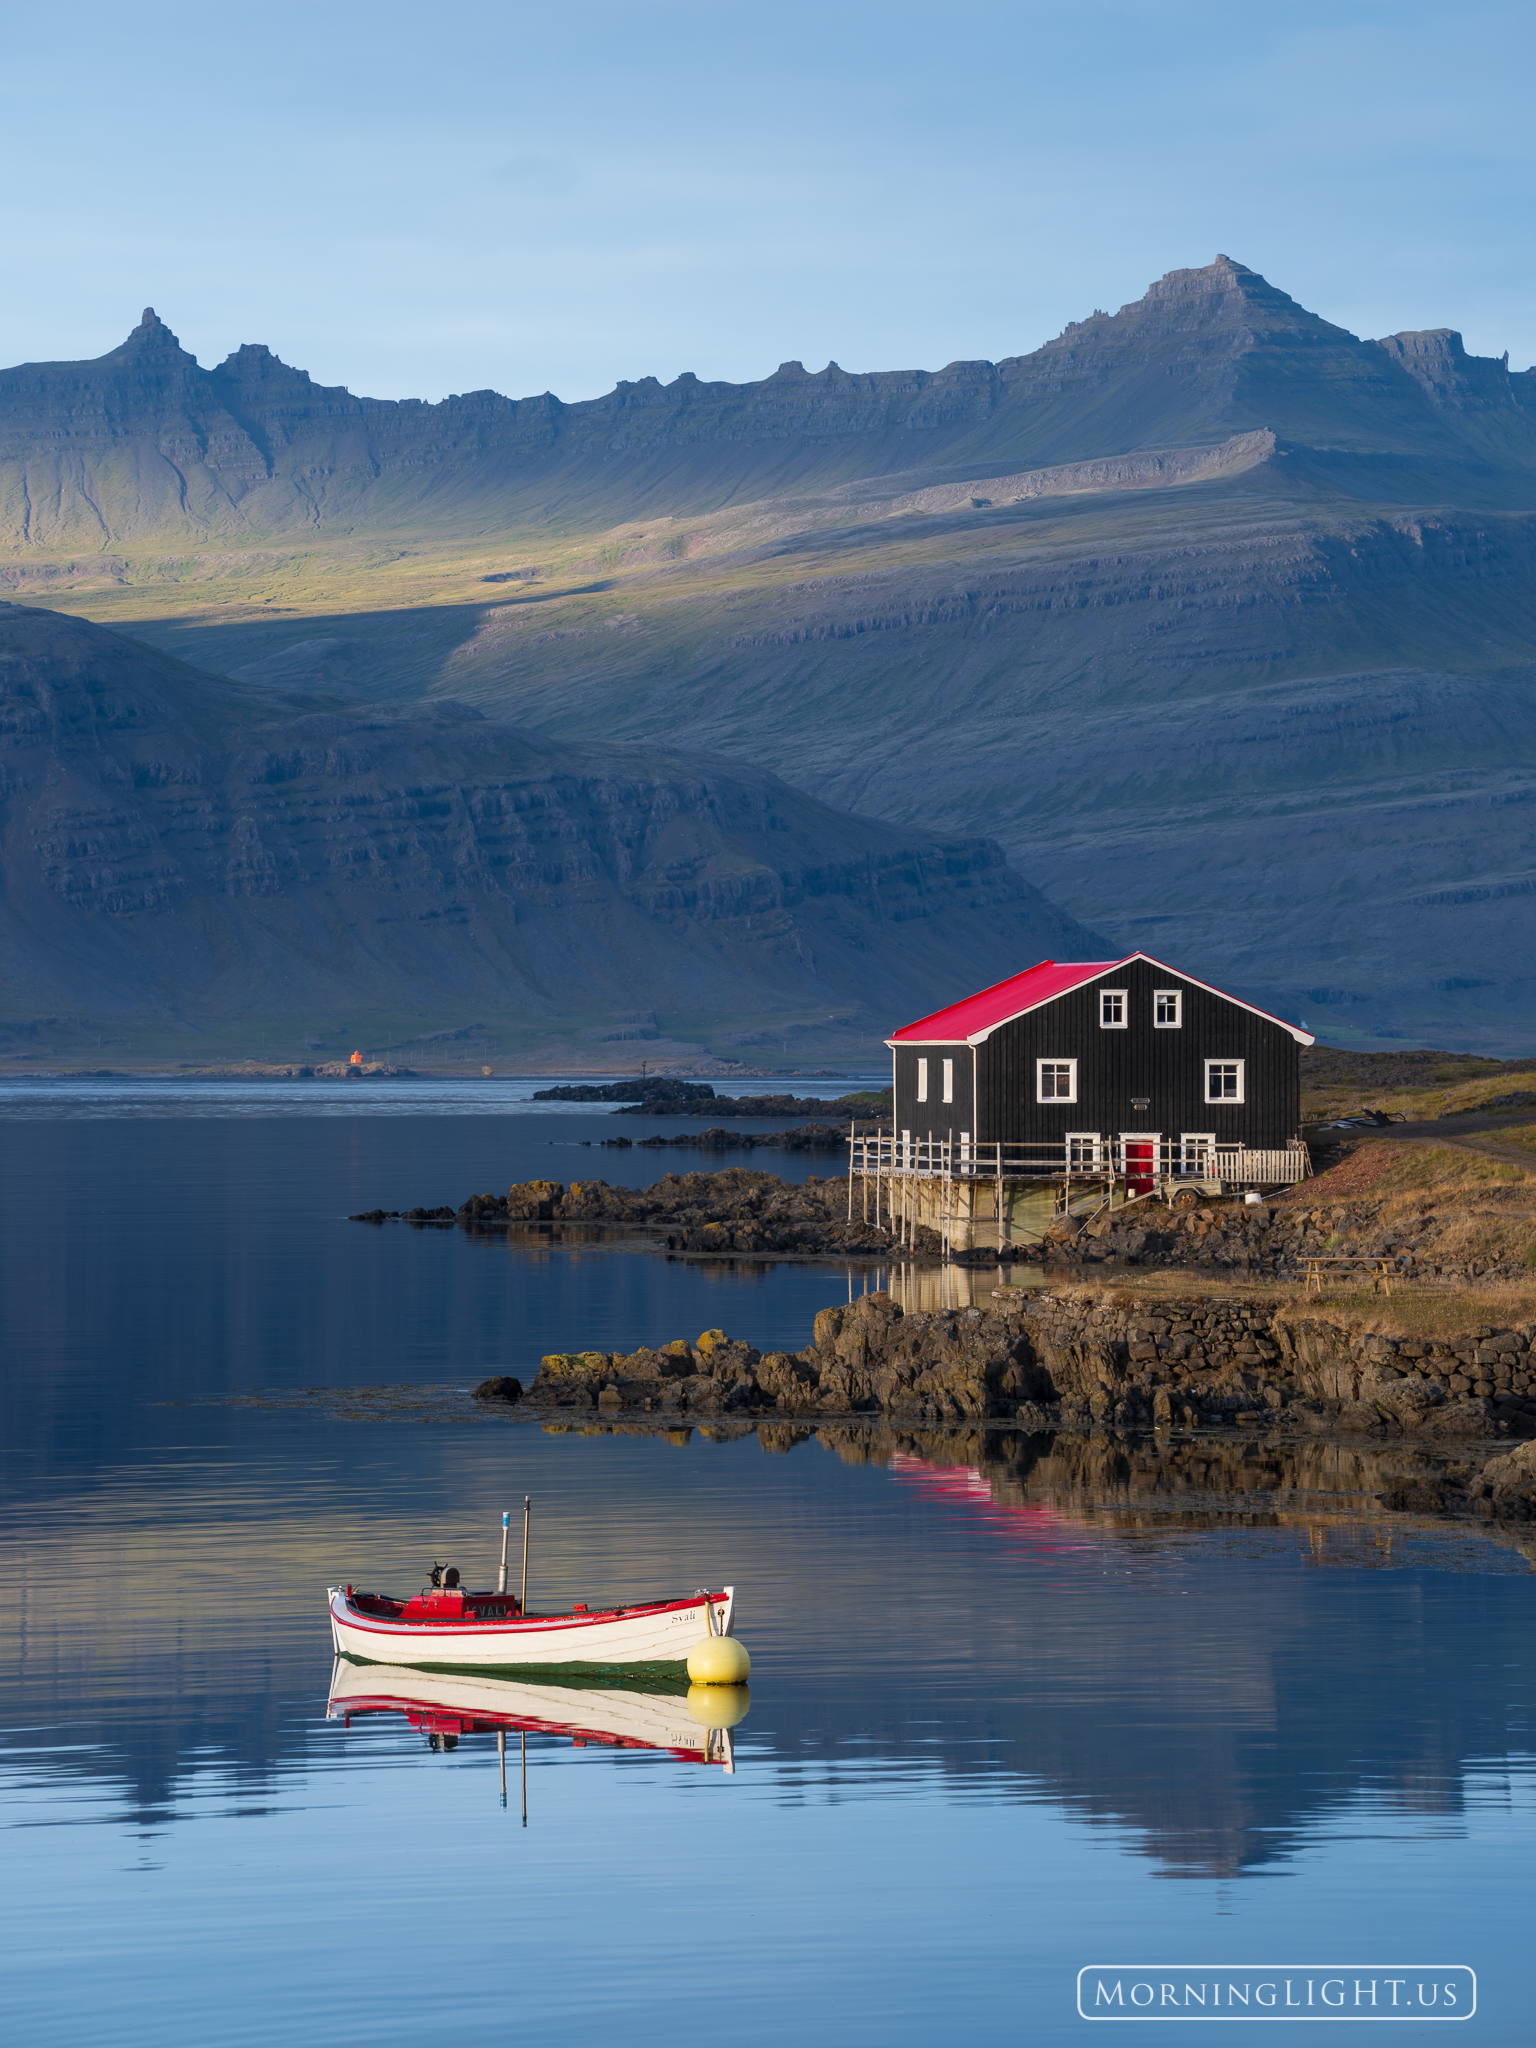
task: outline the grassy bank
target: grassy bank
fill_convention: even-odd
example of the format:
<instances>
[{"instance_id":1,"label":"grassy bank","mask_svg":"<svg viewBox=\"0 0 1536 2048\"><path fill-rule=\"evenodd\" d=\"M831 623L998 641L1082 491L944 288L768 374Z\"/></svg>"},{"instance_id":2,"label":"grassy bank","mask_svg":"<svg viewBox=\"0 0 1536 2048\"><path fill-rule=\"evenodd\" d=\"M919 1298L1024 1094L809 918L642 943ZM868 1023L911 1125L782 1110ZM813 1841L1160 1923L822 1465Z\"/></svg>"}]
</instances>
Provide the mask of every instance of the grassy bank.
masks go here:
<instances>
[{"instance_id":1,"label":"grassy bank","mask_svg":"<svg viewBox=\"0 0 1536 2048\"><path fill-rule=\"evenodd\" d=\"M1536 1116L1536 1059L1526 1058L1504 1061L1433 1051L1354 1053L1318 1045L1302 1053L1302 1112L1305 1123L1377 1109L1415 1122L1475 1113L1527 1109Z\"/></svg>"},{"instance_id":2,"label":"grassy bank","mask_svg":"<svg viewBox=\"0 0 1536 2048\"><path fill-rule=\"evenodd\" d=\"M1060 1297L1102 1303L1105 1307L1138 1308L1157 1301L1191 1297L1229 1299L1265 1306L1291 1319L1321 1316L1350 1330L1422 1339L1471 1337L1486 1329L1536 1325L1536 1275L1529 1286L1493 1283L1473 1289L1403 1286L1394 1281L1390 1295L1360 1284L1329 1287L1320 1295L1306 1292L1304 1284L1235 1278L1230 1279L1155 1269L1111 1278L1073 1279L1050 1290Z\"/></svg>"}]
</instances>

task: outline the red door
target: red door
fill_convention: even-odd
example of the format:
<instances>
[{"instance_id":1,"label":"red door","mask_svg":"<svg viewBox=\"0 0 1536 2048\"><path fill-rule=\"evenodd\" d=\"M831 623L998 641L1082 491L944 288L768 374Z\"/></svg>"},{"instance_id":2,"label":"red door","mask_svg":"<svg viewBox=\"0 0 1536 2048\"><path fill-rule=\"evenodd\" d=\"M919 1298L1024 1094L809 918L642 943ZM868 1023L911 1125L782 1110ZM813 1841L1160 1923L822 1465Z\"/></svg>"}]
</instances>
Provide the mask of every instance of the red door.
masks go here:
<instances>
[{"instance_id":1,"label":"red door","mask_svg":"<svg viewBox=\"0 0 1536 2048\"><path fill-rule=\"evenodd\" d=\"M1125 1168L1129 1194L1137 1195L1151 1191L1155 1172L1155 1141L1150 1138L1125 1140Z\"/></svg>"}]
</instances>

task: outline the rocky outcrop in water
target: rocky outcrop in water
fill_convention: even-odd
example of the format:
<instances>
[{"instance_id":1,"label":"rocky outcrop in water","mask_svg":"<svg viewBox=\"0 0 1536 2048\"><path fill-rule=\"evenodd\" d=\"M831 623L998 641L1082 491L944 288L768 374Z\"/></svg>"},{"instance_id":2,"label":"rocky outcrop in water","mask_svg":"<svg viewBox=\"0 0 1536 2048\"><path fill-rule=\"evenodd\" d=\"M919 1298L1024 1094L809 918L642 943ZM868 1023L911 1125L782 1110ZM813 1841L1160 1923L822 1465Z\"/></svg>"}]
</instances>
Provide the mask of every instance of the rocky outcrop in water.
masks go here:
<instances>
[{"instance_id":1,"label":"rocky outcrop in water","mask_svg":"<svg viewBox=\"0 0 1536 2048\"><path fill-rule=\"evenodd\" d=\"M1485 1463L1470 1489L1475 1507L1510 1519L1536 1520L1536 1442L1525 1442L1505 1454Z\"/></svg>"},{"instance_id":2,"label":"rocky outcrop in water","mask_svg":"<svg viewBox=\"0 0 1536 2048\"><path fill-rule=\"evenodd\" d=\"M774 1175L745 1168L728 1168L716 1173L669 1174L643 1190L612 1186L604 1180L563 1183L540 1181L513 1186L504 1197L488 1194L472 1197L456 1211L461 1227L485 1232L527 1222L572 1222L618 1225L666 1232L666 1248L677 1252L877 1255L891 1249L891 1233L847 1216L847 1179L786 1182Z\"/></svg>"},{"instance_id":3,"label":"rocky outcrop in water","mask_svg":"<svg viewBox=\"0 0 1536 2048\"><path fill-rule=\"evenodd\" d=\"M1000 1345L996 1356L980 1359L959 1333L919 1317L905 1319L886 1295L865 1297L856 1314L830 1309L817 1317L815 1342L800 1354L763 1353L717 1330L703 1333L695 1343L675 1342L660 1350L643 1349L628 1355L589 1352L546 1356L528 1399L540 1409L631 1410L698 1416L776 1412L789 1415L879 1413L919 1422L1010 1412L1036 1380L1013 1353Z\"/></svg>"},{"instance_id":4,"label":"rocky outcrop in water","mask_svg":"<svg viewBox=\"0 0 1536 2048\"><path fill-rule=\"evenodd\" d=\"M720 1332L630 1354L572 1353L548 1356L526 1398L536 1409L709 1415L880 1416L928 1424L984 1418L1008 1419L1029 1430L1188 1430L1234 1427L1299 1435L1333 1433L1459 1441L1536 1435L1536 1329L1484 1330L1465 1339L1425 1341L1359 1332L1322 1314L1301 1316L1285 1305L1201 1296L1133 1303L1005 1288L988 1309L906 1314L885 1292L819 1314L811 1343L798 1353L761 1352Z\"/></svg>"},{"instance_id":5,"label":"rocky outcrop in water","mask_svg":"<svg viewBox=\"0 0 1536 2048\"><path fill-rule=\"evenodd\" d=\"M845 1132L849 1121L872 1118L881 1106L863 1095L837 1098L797 1097L790 1092L736 1097L720 1096L667 1106L666 1114L694 1116L726 1115L750 1118L792 1116L831 1118L840 1122ZM655 1103L635 1103L617 1113L631 1115L655 1114ZM889 1115L888 1098L884 1114Z\"/></svg>"},{"instance_id":6,"label":"rocky outcrop in water","mask_svg":"<svg viewBox=\"0 0 1536 2048\"><path fill-rule=\"evenodd\" d=\"M717 1094L712 1086L663 1076L603 1084L562 1084L534 1092L532 1100L623 1104L616 1113L637 1115L762 1117L799 1116L837 1119L845 1129L850 1120L870 1119L882 1111L889 1115L890 1093L864 1093L830 1099L819 1097L798 1098L791 1093L766 1094L738 1097ZM703 1142L684 1138L677 1142Z\"/></svg>"},{"instance_id":7,"label":"rocky outcrop in water","mask_svg":"<svg viewBox=\"0 0 1536 2048\"><path fill-rule=\"evenodd\" d=\"M791 1129L768 1133L744 1131L725 1126L713 1126L701 1132L671 1132L637 1140L624 1137L600 1141L605 1147L623 1148L678 1148L712 1151L771 1149L792 1152L845 1153L849 1137L848 1124L811 1123ZM860 1123L855 1119L855 1135L872 1134L876 1127L873 1123Z\"/></svg>"},{"instance_id":8,"label":"rocky outcrop in water","mask_svg":"<svg viewBox=\"0 0 1536 2048\"><path fill-rule=\"evenodd\" d=\"M594 1103L623 1104L667 1114L685 1113L694 1102L714 1103L716 1091L708 1084L690 1082L670 1076L650 1076L607 1083L558 1084L532 1093L531 1100Z\"/></svg>"}]
</instances>

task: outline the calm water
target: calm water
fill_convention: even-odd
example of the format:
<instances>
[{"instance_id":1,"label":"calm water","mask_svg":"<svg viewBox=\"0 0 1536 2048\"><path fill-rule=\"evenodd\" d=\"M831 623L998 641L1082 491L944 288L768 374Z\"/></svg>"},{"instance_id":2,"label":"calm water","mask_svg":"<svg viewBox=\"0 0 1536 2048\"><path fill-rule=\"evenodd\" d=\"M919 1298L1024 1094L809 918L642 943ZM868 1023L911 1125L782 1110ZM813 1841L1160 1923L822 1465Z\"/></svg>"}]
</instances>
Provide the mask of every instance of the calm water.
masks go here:
<instances>
[{"instance_id":1,"label":"calm water","mask_svg":"<svg viewBox=\"0 0 1536 2048\"><path fill-rule=\"evenodd\" d=\"M1478 2038L1528 2041L1525 1941L1535 1900L1531 1562L1518 1542L1421 1524L1386 1541L1344 1508L1282 1519L1170 1515L1134 1528L1080 1497L988 1483L976 1444L804 1443L552 1435L523 1420L343 1421L321 1404L226 1405L247 1392L402 1382L456 1389L494 1369L527 1373L543 1350L657 1341L718 1324L763 1346L802 1343L813 1312L866 1280L835 1267L707 1268L604 1245L511 1252L501 1240L346 1224L348 1210L448 1201L536 1174L644 1182L698 1154L583 1150L582 1140L669 1127L422 1083L413 1096L108 1084L0 1088L0 1361L3 1435L0 2017L16 2043L389 2043L673 2041L893 2043L1074 2038L1076 1972L1087 1963L1472 1964L1480 1975ZM339 1577L412 1590L435 1555L487 1577L501 1508L535 1496L534 1603L736 1581L755 1679L731 1774L663 1749L619 1749L544 1733L528 1737L526 1828L516 1736L505 1808L493 1734L432 1739L399 1714L327 1718L331 1663L322 1589Z\"/></svg>"}]
</instances>

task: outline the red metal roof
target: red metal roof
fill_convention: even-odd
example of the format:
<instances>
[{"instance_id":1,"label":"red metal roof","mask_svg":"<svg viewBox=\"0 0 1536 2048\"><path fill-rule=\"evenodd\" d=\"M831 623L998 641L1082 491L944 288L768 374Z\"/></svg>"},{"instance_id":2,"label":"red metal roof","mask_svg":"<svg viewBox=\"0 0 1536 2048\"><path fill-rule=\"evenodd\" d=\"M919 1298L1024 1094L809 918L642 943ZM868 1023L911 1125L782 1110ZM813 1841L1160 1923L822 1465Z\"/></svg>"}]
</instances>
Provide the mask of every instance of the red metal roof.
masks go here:
<instances>
[{"instance_id":1,"label":"red metal roof","mask_svg":"<svg viewBox=\"0 0 1536 2048\"><path fill-rule=\"evenodd\" d=\"M1067 992L1119 964L1113 961L1096 963L1059 963L1048 960L898 1030L888 1042L956 1042L982 1035L1011 1018Z\"/></svg>"},{"instance_id":2,"label":"red metal roof","mask_svg":"<svg viewBox=\"0 0 1536 2048\"><path fill-rule=\"evenodd\" d=\"M1142 952L1115 961L1060 963L1048 960L898 1030L886 1043L980 1042L1000 1025L1112 971L1142 959L1178 980L1194 984L1286 1029L1302 1045L1314 1044L1314 1035Z\"/></svg>"}]
</instances>

